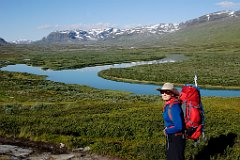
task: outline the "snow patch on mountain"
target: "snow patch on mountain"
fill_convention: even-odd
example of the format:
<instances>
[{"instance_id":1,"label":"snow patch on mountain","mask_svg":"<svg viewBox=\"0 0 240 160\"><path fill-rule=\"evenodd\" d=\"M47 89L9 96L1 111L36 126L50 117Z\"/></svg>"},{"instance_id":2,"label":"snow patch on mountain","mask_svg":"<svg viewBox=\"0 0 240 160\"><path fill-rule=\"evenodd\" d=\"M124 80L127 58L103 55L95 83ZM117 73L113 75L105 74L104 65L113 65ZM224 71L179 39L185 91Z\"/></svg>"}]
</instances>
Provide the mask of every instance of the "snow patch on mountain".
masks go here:
<instances>
[{"instance_id":1,"label":"snow patch on mountain","mask_svg":"<svg viewBox=\"0 0 240 160\"><path fill-rule=\"evenodd\" d=\"M62 34L68 34L70 38L74 39L85 40L104 40L110 38L115 38L124 35L143 34L161 34L173 32L179 29L178 24L166 24L162 23L162 24L151 25L147 26L130 28L130 29L109 28L103 29L92 29L88 31L78 30L70 30L58 31L55 33Z\"/></svg>"}]
</instances>

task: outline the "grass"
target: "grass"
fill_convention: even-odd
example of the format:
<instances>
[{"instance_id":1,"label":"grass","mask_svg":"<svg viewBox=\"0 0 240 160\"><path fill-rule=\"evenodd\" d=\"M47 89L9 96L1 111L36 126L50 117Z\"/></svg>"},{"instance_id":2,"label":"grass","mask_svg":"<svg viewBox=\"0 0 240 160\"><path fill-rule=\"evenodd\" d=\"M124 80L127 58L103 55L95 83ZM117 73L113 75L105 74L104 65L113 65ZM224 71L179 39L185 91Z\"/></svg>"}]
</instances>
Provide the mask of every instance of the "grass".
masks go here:
<instances>
[{"instance_id":1,"label":"grass","mask_svg":"<svg viewBox=\"0 0 240 160\"><path fill-rule=\"evenodd\" d=\"M28 138L37 141L37 140L46 141L57 143L65 143L70 148L74 148L90 146L92 152L104 155L108 155L125 159L165 159L165 154L164 150L165 140L162 130L164 127L161 113L163 104L159 96L151 96L129 95L128 93L111 91L97 90L92 88L75 85L67 85L44 80L43 77L28 74L1 72L0 96L0 134L4 136ZM187 159L194 157L203 156L201 153L213 159L236 159L239 155L240 148L239 143L240 139L239 130L240 98L211 98L203 97L203 103L205 108L206 118L206 132L208 139L207 143L202 143L196 148L192 147L192 141L188 140L186 155ZM219 151L213 151L207 148L213 140L221 141L221 138L230 139L220 146Z\"/></svg>"}]
</instances>

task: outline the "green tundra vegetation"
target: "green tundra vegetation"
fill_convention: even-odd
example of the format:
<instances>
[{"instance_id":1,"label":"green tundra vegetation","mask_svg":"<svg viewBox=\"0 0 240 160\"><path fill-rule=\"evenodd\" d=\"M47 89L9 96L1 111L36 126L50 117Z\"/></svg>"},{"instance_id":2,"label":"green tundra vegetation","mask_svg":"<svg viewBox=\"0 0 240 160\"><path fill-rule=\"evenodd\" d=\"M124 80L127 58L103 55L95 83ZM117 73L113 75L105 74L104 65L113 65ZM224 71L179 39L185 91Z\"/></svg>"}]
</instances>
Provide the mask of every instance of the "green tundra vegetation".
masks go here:
<instances>
[{"instance_id":1,"label":"green tundra vegetation","mask_svg":"<svg viewBox=\"0 0 240 160\"><path fill-rule=\"evenodd\" d=\"M44 80L44 77L37 76L24 73L12 73L1 71L0 96L0 135L8 137L21 137L28 138L35 141L47 141L57 143L65 143L70 148L76 148L90 146L92 152L127 159L164 159L165 155L164 148L165 142L165 138L162 132L164 127L161 113L163 104L159 96L155 96L133 95L128 93L104 90L100 90L78 85L70 85ZM240 98L231 98L203 97L203 103L205 108L206 124L205 128L208 141L200 143L198 147L193 147L193 142L188 140L186 152L187 159L193 159L197 157L204 157L214 159L238 159L240 151L240 131L239 124L240 108L239 110Z\"/></svg>"},{"instance_id":2,"label":"green tundra vegetation","mask_svg":"<svg viewBox=\"0 0 240 160\"><path fill-rule=\"evenodd\" d=\"M108 70L101 71L99 75L107 79L111 79L116 80L132 82L140 82L147 83L162 84L165 82L172 82L178 85L182 85L186 83L193 83L193 79L194 73L197 73L199 77L199 83L202 88L223 88L240 89L240 75L239 77L240 69L240 48L236 46L228 46L224 46L221 48L209 48L205 46L200 47L195 47L189 47L189 49L181 48L178 49L177 53L182 53L188 57L186 60L175 63L168 63L149 65L144 65L127 68L112 68Z\"/></svg>"},{"instance_id":3,"label":"green tundra vegetation","mask_svg":"<svg viewBox=\"0 0 240 160\"><path fill-rule=\"evenodd\" d=\"M106 47L96 47L92 46L88 47L73 45L52 45L48 46L26 45L17 45L15 46L2 46L0 50L1 59L0 62L0 66L8 65L9 64L22 63L34 66L40 66L44 69L51 69L55 70L68 69L81 68L89 66L103 65L110 64L128 62L136 61L149 60L161 59L166 56L158 49L153 48L143 49L130 49Z\"/></svg>"},{"instance_id":4,"label":"green tundra vegetation","mask_svg":"<svg viewBox=\"0 0 240 160\"><path fill-rule=\"evenodd\" d=\"M69 85L45 80L45 76L30 75L32 74L0 71L0 135L8 137L21 137L28 138L35 141L45 141L57 143L65 143L69 149L89 146L91 148L90 152L126 159L136 159L140 160L153 159L165 159L165 138L162 132L164 126L162 116L162 109L163 103L160 97L155 95L134 95L130 93L106 90L101 90L79 85ZM194 65L205 58L207 67L212 66L206 62L214 63L211 65L216 65L215 61L223 64L208 69L208 74L216 73L216 79L223 74L216 71L211 71L219 68L228 70L234 74L239 66L238 56L239 50L236 46L233 48L229 47L227 52L223 47L220 51L216 49L205 49L206 53L198 51L204 49L195 47L157 48L125 49L115 49L110 47L96 48L92 47L60 46L5 46L0 48L1 66L18 63L22 63L54 69L73 68L119 62L157 59L165 57L170 53L182 53L189 57L186 61L175 63L180 66L186 63L193 63ZM188 139L186 149L186 159L213 159L220 160L240 159L240 105L240 97L231 98L209 97L203 97L203 102L205 110L206 122L205 130L207 137L207 142L201 141L197 147L193 147L193 142ZM239 86L239 76L231 75L236 77L238 82L233 81L230 86ZM200 78L201 76L200 68L196 67ZM210 77L207 84L216 85L215 83L210 83ZM204 81L199 78L199 82L201 85ZM100 60L93 58L98 55ZM167 64L166 68L173 66ZM226 67L221 66L226 63ZM144 67L141 72L145 72ZM227 76L225 80L230 80ZM191 67L187 66L186 70ZM159 69L163 66L159 65Z\"/></svg>"}]
</instances>

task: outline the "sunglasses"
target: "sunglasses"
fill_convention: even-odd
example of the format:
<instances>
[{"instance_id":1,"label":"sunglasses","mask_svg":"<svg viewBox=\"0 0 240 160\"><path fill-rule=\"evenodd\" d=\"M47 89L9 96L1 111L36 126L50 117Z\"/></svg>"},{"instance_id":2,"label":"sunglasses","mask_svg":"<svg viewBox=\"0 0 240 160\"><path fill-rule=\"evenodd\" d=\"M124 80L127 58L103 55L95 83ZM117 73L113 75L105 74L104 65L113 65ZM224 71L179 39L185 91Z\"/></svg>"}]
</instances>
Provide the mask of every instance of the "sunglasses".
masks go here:
<instances>
[{"instance_id":1,"label":"sunglasses","mask_svg":"<svg viewBox=\"0 0 240 160\"><path fill-rule=\"evenodd\" d=\"M169 95L173 93L169 90L161 90L160 93L163 94L164 94L164 93Z\"/></svg>"}]
</instances>

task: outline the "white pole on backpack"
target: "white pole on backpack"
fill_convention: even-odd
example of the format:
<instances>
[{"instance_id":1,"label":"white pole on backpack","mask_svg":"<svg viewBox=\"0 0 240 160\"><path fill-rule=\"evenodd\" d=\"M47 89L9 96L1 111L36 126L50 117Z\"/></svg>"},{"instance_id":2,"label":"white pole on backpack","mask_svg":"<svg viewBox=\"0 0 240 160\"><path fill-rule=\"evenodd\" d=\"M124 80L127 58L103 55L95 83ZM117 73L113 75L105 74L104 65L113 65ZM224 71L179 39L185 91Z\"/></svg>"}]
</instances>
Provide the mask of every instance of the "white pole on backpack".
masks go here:
<instances>
[{"instance_id":1,"label":"white pole on backpack","mask_svg":"<svg viewBox=\"0 0 240 160\"><path fill-rule=\"evenodd\" d=\"M198 86L197 83L197 74L195 72L194 80L196 88Z\"/></svg>"}]
</instances>

